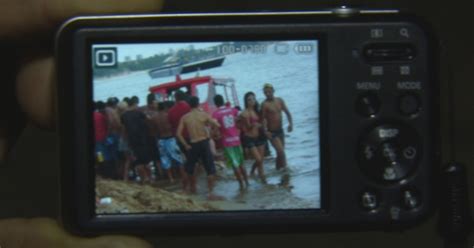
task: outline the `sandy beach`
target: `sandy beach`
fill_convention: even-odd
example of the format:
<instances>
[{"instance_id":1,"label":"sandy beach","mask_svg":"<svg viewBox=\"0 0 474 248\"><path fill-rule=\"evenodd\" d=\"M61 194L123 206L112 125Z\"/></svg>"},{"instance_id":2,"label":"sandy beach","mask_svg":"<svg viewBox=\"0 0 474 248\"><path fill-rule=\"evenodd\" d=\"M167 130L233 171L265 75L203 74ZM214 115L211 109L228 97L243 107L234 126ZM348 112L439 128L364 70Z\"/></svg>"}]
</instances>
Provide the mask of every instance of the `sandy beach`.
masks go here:
<instances>
[{"instance_id":1,"label":"sandy beach","mask_svg":"<svg viewBox=\"0 0 474 248\"><path fill-rule=\"evenodd\" d=\"M274 171L270 169L274 162L274 158L267 158L265 164L269 168L268 183L264 184L256 177L249 177L250 187L241 191L231 169L219 168L217 174L218 179L216 185L215 192L225 198L225 200L215 201L209 201L207 197L206 174L201 170L198 177L198 190L196 194L183 194L179 178L173 184L166 179L159 180L151 184L140 184L132 181L126 182L122 181L97 178L96 191L98 199L110 198L111 203L97 204L97 214L138 213L175 212L216 211L251 210L286 209L295 209L316 208L316 203L297 196L293 191L295 182L289 172ZM245 167L250 168L252 161L246 161Z\"/></svg>"},{"instance_id":2,"label":"sandy beach","mask_svg":"<svg viewBox=\"0 0 474 248\"><path fill-rule=\"evenodd\" d=\"M115 213L140 213L182 211L208 211L217 210L217 209L205 203L197 202L185 195L167 191L151 185L141 185L134 182L128 182L98 178L96 179L96 192L98 199L110 198L110 203L102 204L98 203L96 211L98 214Z\"/></svg>"},{"instance_id":3,"label":"sandy beach","mask_svg":"<svg viewBox=\"0 0 474 248\"><path fill-rule=\"evenodd\" d=\"M276 52L272 44L266 54L239 53L228 55L222 66L203 71L201 75L207 75L217 78L234 78L237 98L242 102L244 93L252 91L256 94L257 102L262 103L265 99L262 89L264 83L269 82L273 84L276 96L284 99L293 117L293 132L285 132L285 149L288 166L288 172L276 171L275 160L276 151L270 146L271 156L266 157L264 163L264 172L268 183L264 184L255 178L251 178L249 188L241 192L231 169L226 168L219 171L215 189L216 194L225 197L226 201L208 201L206 177L204 171L199 175L197 195L184 195L179 181L172 183L162 179L156 184L143 186L133 182L125 184L106 183L98 182L97 196L101 198L111 197L112 201L107 208L112 208L115 204L119 206L114 211L104 210L105 206L99 206L98 211L116 213L120 211L132 213L146 212L195 211L294 209L317 209L321 207L319 116L319 101L317 97L319 88L319 71L313 69L318 68L317 53L304 55L298 54L292 50L284 56ZM147 72L143 71L107 80L94 80L94 100L103 100L112 96L120 98L137 95L143 105L150 87L175 80L174 76L163 78L159 80L150 78ZM196 95L203 99L207 99L209 91L208 84L196 85ZM248 173L254 161L245 161L245 167ZM195 77L192 73L182 75L183 79ZM288 119L283 117L283 127L288 127ZM287 42L290 46L298 44L296 42Z\"/></svg>"}]
</instances>

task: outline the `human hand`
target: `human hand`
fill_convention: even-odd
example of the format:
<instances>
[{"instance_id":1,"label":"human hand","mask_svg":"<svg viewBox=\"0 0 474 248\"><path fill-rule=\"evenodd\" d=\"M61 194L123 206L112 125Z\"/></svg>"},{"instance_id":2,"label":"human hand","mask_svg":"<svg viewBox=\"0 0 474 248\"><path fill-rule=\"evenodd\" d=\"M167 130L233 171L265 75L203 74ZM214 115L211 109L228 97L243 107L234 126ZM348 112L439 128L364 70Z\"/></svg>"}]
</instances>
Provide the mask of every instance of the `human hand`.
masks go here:
<instances>
[{"instance_id":1,"label":"human hand","mask_svg":"<svg viewBox=\"0 0 474 248\"><path fill-rule=\"evenodd\" d=\"M54 93L56 83L54 79L55 75L54 61L52 53L47 47L52 47L52 42L54 35L54 28L70 17L78 15L156 12L160 10L163 0L103 0L99 1L73 0L24 0L20 1L12 0L0 0L0 40L16 44L20 50L25 50L23 56L17 55L22 63L18 68L15 83L17 99L27 118L35 124L41 127L53 129L55 120ZM0 247L20 247L24 248L37 247L151 247L145 242L134 238L118 236L112 236L89 239L75 237L65 232L55 221L48 219L7 219L0 221ZM5 126L0 125L0 162L5 158L7 147ZM49 41L46 48L37 40Z\"/></svg>"},{"instance_id":2,"label":"human hand","mask_svg":"<svg viewBox=\"0 0 474 248\"><path fill-rule=\"evenodd\" d=\"M287 130L289 133L292 132L293 128L293 125L291 124L289 124Z\"/></svg>"},{"instance_id":3,"label":"human hand","mask_svg":"<svg viewBox=\"0 0 474 248\"><path fill-rule=\"evenodd\" d=\"M14 219L0 220L0 247L11 248L84 248L104 248L108 247L115 248L151 248L152 246L144 241L135 238L120 236L106 236L94 238L81 238L70 235L61 228L56 221L44 218L36 218L34 219Z\"/></svg>"},{"instance_id":4,"label":"human hand","mask_svg":"<svg viewBox=\"0 0 474 248\"><path fill-rule=\"evenodd\" d=\"M192 149L192 147L188 144L184 144L185 149L188 151Z\"/></svg>"},{"instance_id":5,"label":"human hand","mask_svg":"<svg viewBox=\"0 0 474 248\"><path fill-rule=\"evenodd\" d=\"M26 117L36 125L44 128L53 129L55 121L54 93L55 83L55 77L54 62L51 49L53 47L54 29L68 18L79 15L150 12L155 12L161 9L163 0L103 0L94 2L83 0L24 0L20 1L12 0L0 0L0 41L16 45L24 54L18 55L16 59L23 62L18 67L15 85L17 98ZM7 125L2 125L3 121L9 122L12 120L1 120L0 125L0 162L5 159L7 147ZM5 84L4 80L1 84Z\"/></svg>"}]
</instances>

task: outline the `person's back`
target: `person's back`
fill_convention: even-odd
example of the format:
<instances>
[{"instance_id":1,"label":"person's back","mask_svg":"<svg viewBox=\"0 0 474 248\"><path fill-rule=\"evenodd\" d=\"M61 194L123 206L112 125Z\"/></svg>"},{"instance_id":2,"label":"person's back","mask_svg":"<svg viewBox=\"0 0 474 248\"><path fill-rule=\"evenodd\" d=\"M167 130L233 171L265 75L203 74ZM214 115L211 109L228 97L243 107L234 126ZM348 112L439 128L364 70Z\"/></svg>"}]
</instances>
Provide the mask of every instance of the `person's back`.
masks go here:
<instances>
[{"instance_id":1,"label":"person's back","mask_svg":"<svg viewBox=\"0 0 474 248\"><path fill-rule=\"evenodd\" d=\"M237 109L230 107L222 106L217 109L213 114L213 118L217 120L221 126L220 131L222 138L221 140L224 147L231 147L240 145L240 135L238 129L236 125L238 113Z\"/></svg>"},{"instance_id":2,"label":"person's back","mask_svg":"<svg viewBox=\"0 0 474 248\"><path fill-rule=\"evenodd\" d=\"M95 141L98 142L104 142L107 137L108 133L108 128L107 117L105 111L105 103L101 101L98 101L95 105L96 110L93 113L94 128L95 134Z\"/></svg>"},{"instance_id":3,"label":"person's back","mask_svg":"<svg viewBox=\"0 0 474 248\"><path fill-rule=\"evenodd\" d=\"M184 101L178 101L180 102L176 102L174 106L169 109L168 115L169 121L174 131L176 131L177 127L179 124L180 119L187 113L190 111L189 105Z\"/></svg>"},{"instance_id":4,"label":"person's back","mask_svg":"<svg viewBox=\"0 0 474 248\"><path fill-rule=\"evenodd\" d=\"M109 128L110 132L116 134L120 133L121 128L120 119L116 109L115 109L111 107L106 107L105 111L107 119L107 121L109 124Z\"/></svg>"},{"instance_id":5,"label":"person's back","mask_svg":"<svg viewBox=\"0 0 474 248\"><path fill-rule=\"evenodd\" d=\"M191 110L191 108L187 102L185 100L185 95L182 91L177 91L175 94L176 103L169 109L168 114L168 118L169 122L171 125L173 133L175 136L181 118ZM185 136L187 136L186 134L185 132Z\"/></svg>"},{"instance_id":6,"label":"person's back","mask_svg":"<svg viewBox=\"0 0 474 248\"><path fill-rule=\"evenodd\" d=\"M107 136L107 123L106 116L102 113L98 111L95 111L93 114L94 121L95 135L95 141L98 142L104 142Z\"/></svg>"},{"instance_id":7,"label":"person's back","mask_svg":"<svg viewBox=\"0 0 474 248\"><path fill-rule=\"evenodd\" d=\"M127 137L130 144L134 145L137 144L144 143L148 135L148 127L146 123L146 117L144 113L135 109L127 111L122 115L121 119L127 133Z\"/></svg>"},{"instance_id":8,"label":"person's back","mask_svg":"<svg viewBox=\"0 0 474 248\"><path fill-rule=\"evenodd\" d=\"M147 118L145 114L137 109L137 105L136 103L132 105L132 109L123 113L121 119L126 131L128 143L135 158L132 164L136 169L141 179L145 182L149 182L151 179L151 171L147 165L154 159L154 155L150 145L150 135L148 126L147 122Z\"/></svg>"},{"instance_id":9,"label":"person's back","mask_svg":"<svg viewBox=\"0 0 474 248\"><path fill-rule=\"evenodd\" d=\"M218 108L213 114L213 118L217 120L220 125L221 141L224 148L224 153L227 163L228 167L233 169L237 180L238 180L241 189L245 188L244 187L244 182L248 187L248 181L245 169L242 167L244 160L243 151L241 147L240 134L237 125L238 110L228 105L224 104L224 100L223 96L218 94L214 98L214 102Z\"/></svg>"},{"instance_id":10,"label":"person's back","mask_svg":"<svg viewBox=\"0 0 474 248\"><path fill-rule=\"evenodd\" d=\"M216 120L212 119L210 115L199 109L199 97L193 96L190 101L191 112L184 115L180 122L176 135L185 148L187 153L186 170L190 180L190 189L191 193L196 193L196 177L194 173L194 168L197 162L200 160L208 176L208 187L209 191L208 195L208 199L221 199L221 197L214 195L213 192L214 184L216 179L215 177L216 169L215 171L214 159L210 148L209 137L209 131L207 130L207 126L220 127L219 123ZM183 136L185 130L188 132L190 140L189 144Z\"/></svg>"},{"instance_id":11,"label":"person's back","mask_svg":"<svg viewBox=\"0 0 474 248\"><path fill-rule=\"evenodd\" d=\"M157 133L158 131L159 138L163 138L170 137L174 136L173 130L170 122L169 121L168 113L166 111L162 110L161 109L152 119L152 120L154 124L157 128Z\"/></svg>"},{"instance_id":12,"label":"person's back","mask_svg":"<svg viewBox=\"0 0 474 248\"><path fill-rule=\"evenodd\" d=\"M206 127L207 127L208 121L210 118L209 114L196 108L190 112L183 116L183 123L189 135L190 141L194 143L199 141L204 140L209 138L209 132Z\"/></svg>"}]
</instances>

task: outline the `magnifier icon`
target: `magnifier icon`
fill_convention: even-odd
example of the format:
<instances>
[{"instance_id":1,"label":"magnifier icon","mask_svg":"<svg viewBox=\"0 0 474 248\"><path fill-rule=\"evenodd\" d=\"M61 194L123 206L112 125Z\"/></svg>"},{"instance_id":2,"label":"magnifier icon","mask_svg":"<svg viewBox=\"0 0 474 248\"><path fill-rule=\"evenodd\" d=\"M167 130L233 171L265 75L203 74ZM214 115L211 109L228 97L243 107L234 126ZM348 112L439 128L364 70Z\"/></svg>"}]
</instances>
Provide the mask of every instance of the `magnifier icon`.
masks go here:
<instances>
[{"instance_id":1,"label":"magnifier icon","mask_svg":"<svg viewBox=\"0 0 474 248\"><path fill-rule=\"evenodd\" d=\"M400 30L400 35L405 37L408 38L409 38L409 36L408 29L404 28L403 28L401 29Z\"/></svg>"}]
</instances>

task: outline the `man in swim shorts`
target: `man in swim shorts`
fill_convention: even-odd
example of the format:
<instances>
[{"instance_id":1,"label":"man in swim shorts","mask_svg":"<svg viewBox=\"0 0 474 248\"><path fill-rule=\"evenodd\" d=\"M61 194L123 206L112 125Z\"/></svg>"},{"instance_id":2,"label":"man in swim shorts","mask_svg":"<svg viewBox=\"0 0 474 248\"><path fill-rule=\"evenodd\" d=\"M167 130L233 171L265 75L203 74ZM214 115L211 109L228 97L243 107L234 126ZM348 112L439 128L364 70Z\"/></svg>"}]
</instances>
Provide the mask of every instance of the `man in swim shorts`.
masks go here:
<instances>
[{"instance_id":1,"label":"man in swim shorts","mask_svg":"<svg viewBox=\"0 0 474 248\"><path fill-rule=\"evenodd\" d=\"M107 118L108 128L108 134L106 142L110 156L111 162L114 168L115 174L114 178L118 178L118 170L119 164L118 166L119 156L119 145L120 135L122 127L120 121L120 117L117 111L118 98L113 97L109 97L106 103L105 113Z\"/></svg>"},{"instance_id":2,"label":"man in swim shorts","mask_svg":"<svg viewBox=\"0 0 474 248\"><path fill-rule=\"evenodd\" d=\"M169 121L168 112L170 105L166 102L160 102L158 105L158 112L152 119L153 124L157 128L158 138L158 145L161 157L161 168L167 173L168 179L172 182L174 181L172 173L172 168L173 162L179 169L181 178L183 186L183 190L185 190L187 186L187 175L184 169L183 164L183 158L180 149L177 144L173 131L171 124Z\"/></svg>"},{"instance_id":3,"label":"man in swim shorts","mask_svg":"<svg viewBox=\"0 0 474 248\"><path fill-rule=\"evenodd\" d=\"M283 99L278 97L274 96L274 86L268 83L264 85L263 89L266 99L262 105L262 115L264 122L264 127L267 137L270 141L272 145L275 149L277 154L276 163L276 169L279 170L285 168L287 164L286 159L286 155L284 149L285 144L283 127L282 120L282 111L286 114L289 124L287 130L288 132L292 132L293 127L293 123L291 114L288 109Z\"/></svg>"},{"instance_id":4,"label":"man in swim shorts","mask_svg":"<svg viewBox=\"0 0 474 248\"><path fill-rule=\"evenodd\" d=\"M199 98L195 96L192 96L189 101L191 111L182 117L179 124L177 132L177 136L179 140L183 145L187 152L187 160L185 166L189 180L191 193L196 193L196 177L194 174L194 169L199 159L201 160L205 169L207 174L208 190L208 200L218 200L223 198L214 194L213 191L215 184L216 177L215 176L216 171L213 156L211 152L209 141L209 133L206 126L213 126L219 128L220 126L218 122L205 112L199 109ZM186 129L189 136L189 144L184 137L183 134Z\"/></svg>"}]
</instances>

